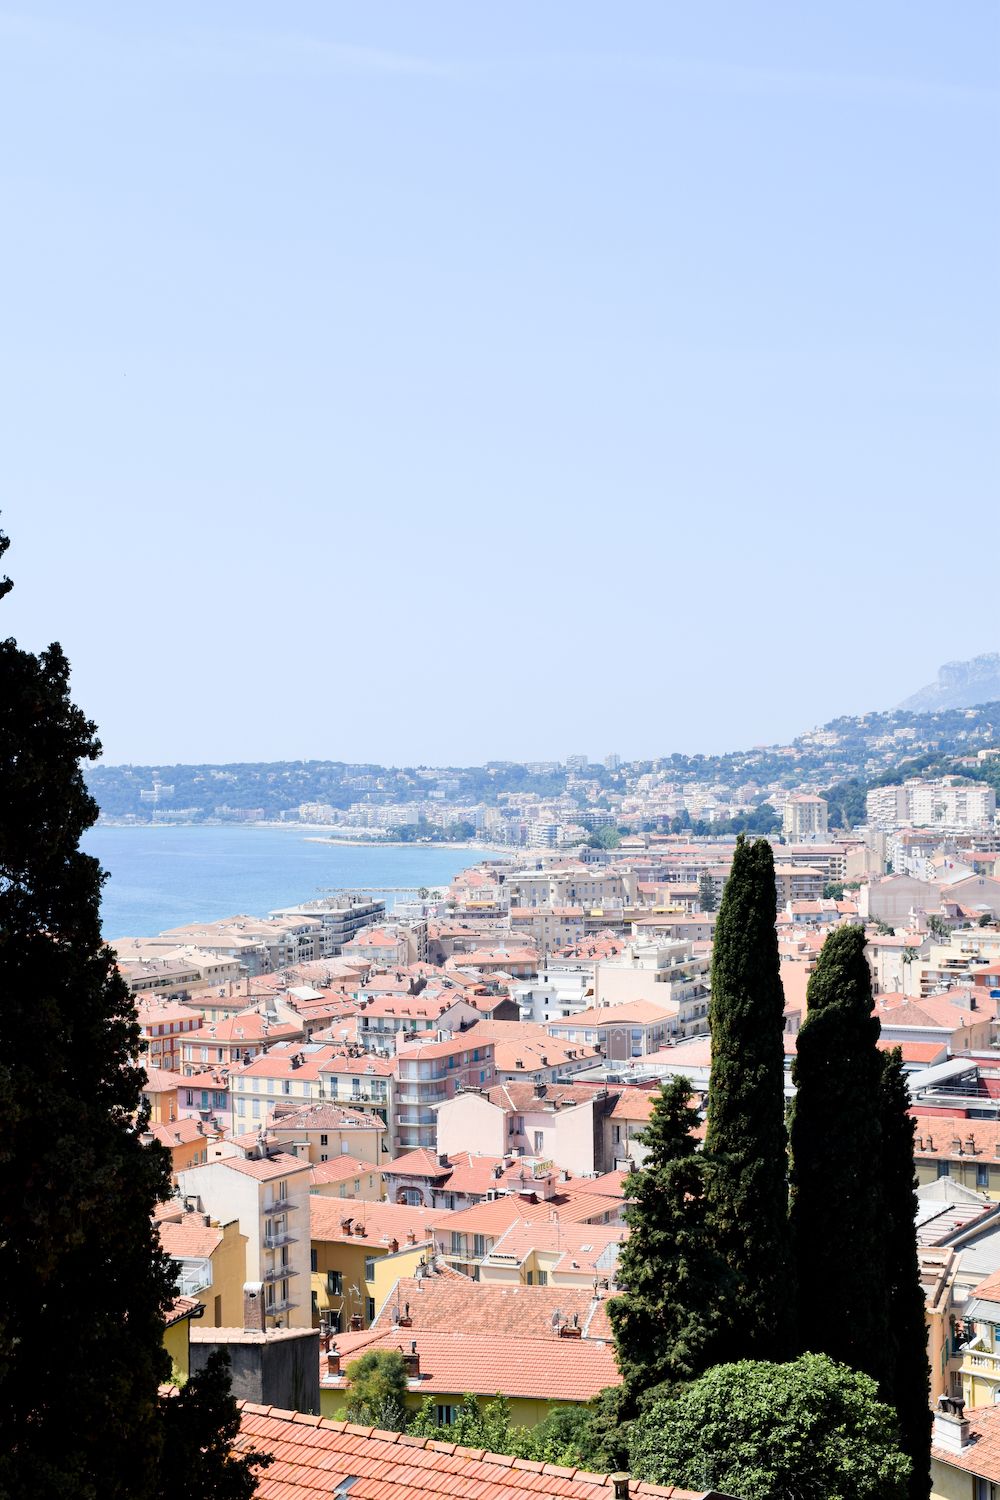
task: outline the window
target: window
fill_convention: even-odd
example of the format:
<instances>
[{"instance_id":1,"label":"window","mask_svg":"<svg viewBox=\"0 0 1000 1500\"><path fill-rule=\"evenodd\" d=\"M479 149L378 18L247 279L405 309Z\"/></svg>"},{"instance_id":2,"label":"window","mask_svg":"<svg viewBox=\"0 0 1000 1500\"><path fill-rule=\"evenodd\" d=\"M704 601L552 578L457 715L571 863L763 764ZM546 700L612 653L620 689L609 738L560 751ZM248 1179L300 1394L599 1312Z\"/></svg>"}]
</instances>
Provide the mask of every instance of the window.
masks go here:
<instances>
[{"instance_id":1,"label":"window","mask_svg":"<svg viewBox=\"0 0 1000 1500\"><path fill-rule=\"evenodd\" d=\"M477 1233L474 1237L474 1256L481 1259L486 1253L486 1236Z\"/></svg>"},{"instance_id":2,"label":"window","mask_svg":"<svg viewBox=\"0 0 1000 1500\"><path fill-rule=\"evenodd\" d=\"M449 1426L453 1424L455 1408L452 1405L446 1404L436 1404L436 1410L437 1422L439 1426Z\"/></svg>"},{"instance_id":3,"label":"window","mask_svg":"<svg viewBox=\"0 0 1000 1500\"><path fill-rule=\"evenodd\" d=\"M548 1274L547 1270L538 1270L536 1279L539 1286L544 1286L548 1284Z\"/></svg>"},{"instance_id":4,"label":"window","mask_svg":"<svg viewBox=\"0 0 1000 1500\"><path fill-rule=\"evenodd\" d=\"M939 1161L937 1165L937 1175L939 1179L950 1176L950 1163L947 1161Z\"/></svg>"},{"instance_id":5,"label":"window","mask_svg":"<svg viewBox=\"0 0 1000 1500\"><path fill-rule=\"evenodd\" d=\"M321 1163L328 1160L328 1153L324 1152L320 1156Z\"/></svg>"},{"instance_id":6,"label":"window","mask_svg":"<svg viewBox=\"0 0 1000 1500\"><path fill-rule=\"evenodd\" d=\"M375 1269L375 1257L369 1256L365 1258L365 1269L364 1274L366 1282L374 1279Z\"/></svg>"},{"instance_id":7,"label":"window","mask_svg":"<svg viewBox=\"0 0 1000 1500\"><path fill-rule=\"evenodd\" d=\"M543 1152L544 1146L544 1136L542 1131L537 1130L533 1131L534 1149L535 1155L539 1155Z\"/></svg>"},{"instance_id":8,"label":"window","mask_svg":"<svg viewBox=\"0 0 1000 1500\"><path fill-rule=\"evenodd\" d=\"M339 1271L327 1270L327 1291L328 1295L341 1296L343 1279L342 1272Z\"/></svg>"},{"instance_id":9,"label":"window","mask_svg":"<svg viewBox=\"0 0 1000 1500\"><path fill-rule=\"evenodd\" d=\"M989 1167L985 1165L977 1165L976 1172L976 1184L978 1188L988 1188L989 1184Z\"/></svg>"},{"instance_id":10,"label":"window","mask_svg":"<svg viewBox=\"0 0 1000 1500\"><path fill-rule=\"evenodd\" d=\"M318 1254L316 1248L312 1248L310 1252L311 1260L311 1272L316 1273L318 1269Z\"/></svg>"},{"instance_id":11,"label":"window","mask_svg":"<svg viewBox=\"0 0 1000 1500\"><path fill-rule=\"evenodd\" d=\"M374 1320L376 1310L374 1298L369 1297L367 1300L367 1319L369 1324Z\"/></svg>"}]
</instances>

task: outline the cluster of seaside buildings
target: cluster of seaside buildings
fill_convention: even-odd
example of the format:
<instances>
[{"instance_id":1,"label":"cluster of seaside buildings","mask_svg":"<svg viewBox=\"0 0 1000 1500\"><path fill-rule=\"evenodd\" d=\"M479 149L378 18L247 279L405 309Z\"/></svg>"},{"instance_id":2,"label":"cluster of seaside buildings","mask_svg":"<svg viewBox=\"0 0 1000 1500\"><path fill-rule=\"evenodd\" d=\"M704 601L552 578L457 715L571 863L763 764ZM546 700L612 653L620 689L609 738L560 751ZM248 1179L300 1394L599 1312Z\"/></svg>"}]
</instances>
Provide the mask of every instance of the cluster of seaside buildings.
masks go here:
<instances>
[{"instance_id":1,"label":"cluster of seaside buildings","mask_svg":"<svg viewBox=\"0 0 1000 1500\"><path fill-rule=\"evenodd\" d=\"M148 1069L149 1129L171 1152L177 1197L161 1211L161 1241L180 1267L183 1294L205 1312L189 1333L195 1362L220 1342L240 1351L247 1373L242 1395L286 1407L293 1370L301 1407L336 1419L350 1396L345 1364L366 1348L408 1348L413 1404L432 1394L445 1424L466 1392L507 1391L518 1422L537 1422L555 1403L588 1402L617 1378L606 1310L625 1227L625 1174L644 1157L640 1136L659 1082L683 1074L704 1094L709 1068L708 1012L713 925L733 855L733 841L642 835L613 851L538 852L512 861L491 857L392 913L363 894L116 942L121 968L136 994ZM900 1046L911 1079L919 1188L918 1232L927 1301L933 1396L953 1403L938 1419L935 1480L949 1496L952 1471L1000 1484L1000 1463L980 1435L1000 1433L1000 844L992 793L977 785L975 797L947 781L872 793L867 827L841 837L828 833L824 802L809 791L787 798L775 872L789 1070L812 970L827 932L841 923L864 923L883 1047ZM982 1408L968 1422L954 1402Z\"/></svg>"}]
</instances>

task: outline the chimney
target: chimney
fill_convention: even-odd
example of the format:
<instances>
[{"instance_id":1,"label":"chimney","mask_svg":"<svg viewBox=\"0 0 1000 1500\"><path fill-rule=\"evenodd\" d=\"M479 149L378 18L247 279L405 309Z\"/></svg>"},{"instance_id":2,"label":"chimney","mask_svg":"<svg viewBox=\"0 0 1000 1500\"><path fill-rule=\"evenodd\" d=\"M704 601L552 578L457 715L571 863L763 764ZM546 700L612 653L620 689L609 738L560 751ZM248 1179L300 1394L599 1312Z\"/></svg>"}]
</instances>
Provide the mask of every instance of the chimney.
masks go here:
<instances>
[{"instance_id":1,"label":"chimney","mask_svg":"<svg viewBox=\"0 0 1000 1500\"><path fill-rule=\"evenodd\" d=\"M362 1317L360 1313L351 1314L350 1321L350 1331L353 1332L362 1331Z\"/></svg>"},{"instance_id":2,"label":"chimney","mask_svg":"<svg viewBox=\"0 0 1000 1500\"><path fill-rule=\"evenodd\" d=\"M964 1399L945 1396L940 1396L933 1420L932 1442L935 1446L950 1453L961 1453L970 1444L970 1425L964 1414Z\"/></svg>"},{"instance_id":3,"label":"chimney","mask_svg":"<svg viewBox=\"0 0 1000 1500\"><path fill-rule=\"evenodd\" d=\"M339 1376L341 1372L340 1365L340 1356L335 1344L328 1349L325 1362L326 1366L326 1375L334 1377Z\"/></svg>"},{"instance_id":4,"label":"chimney","mask_svg":"<svg viewBox=\"0 0 1000 1500\"><path fill-rule=\"evenodd\" d=\"M610 1476L613 1487L614 1500L629 1500L629 1474L626 1472L617 1472Z\"/></svg>"},{"instance_id":5,"label":"chimney","mask_svg":"<svg viewBox=\"0 0 1000 1500\"><path fill-rule=\"evenodd\" d=\"M417 1238L415 1231L411 1229L407 1233L407 1244L412 1246L416 1244Z\"/></svg>"},{"instance_id":6,"label":"chimney","mask_svg":"<svg viewBox=\"0 0 1000 1500\"><path fill-rule=\"evenodd\" d=\"M407 1380L420 1378L420 1364L416 1340L412 1340L408 1352L402 1351Z\"/></svg>"},{"instance_id":7,"label":"chimney","mask_svg":"<svg viewBox=\"0 0 1000 1500\"><path fill-rule=\"evenodd\" d=\"M262 1282L245 1282L243 1288L243 1323L244 1331L250 1332L254 1331L265 1332L265 1309Z\"/></svg>"}]
</instances>

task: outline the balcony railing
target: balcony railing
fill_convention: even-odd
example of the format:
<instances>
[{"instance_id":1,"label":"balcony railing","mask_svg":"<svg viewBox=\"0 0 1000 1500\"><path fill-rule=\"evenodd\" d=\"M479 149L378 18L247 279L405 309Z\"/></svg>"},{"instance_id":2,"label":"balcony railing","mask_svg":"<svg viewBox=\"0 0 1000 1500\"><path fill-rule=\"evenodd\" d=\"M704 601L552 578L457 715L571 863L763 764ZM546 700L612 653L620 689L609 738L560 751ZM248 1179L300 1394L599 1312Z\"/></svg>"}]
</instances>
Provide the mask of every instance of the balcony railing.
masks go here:
<instances>
[{"instance_id":1,"label":"balcony railing","mask_svg":"<svg viewBox=\"0 0 1000 1500\"><path fill-rule=\"evenodd\" d=\"M275 1213L284 1212L296 1208L298 1205L285 1193L265 1205L267 1213Z\"/></svg>"},{"instance_id":2,"label":"balcony railing","mask_svg":"<svg viewBox=\"0 0 1000 1500\"><path fill-rule=\"evenodd\" d=\"M263 1235L263 1242L266 1248L271 1249L279 1248L285 1245L293 1244L297 1242L297 1237L291 1234L287 1231L283 1231L279 1233L267 1234Z\"/></svg>"},{"instance_id":3,"label":"balcony railing","mask_svg":"<svg viewBox=\"0 0 1000 1500\"><path fill-rule=\"evenodd\" d=\"M288 1265L279 1265L266 1270L263 1275L264 1282L282 1280L299 1274L298 1270Z\"/></svg>"},{"instance_id":4,"label":"balcony railing","mask_svg":"<svg viewBox=\"0 0 1000 1500\"><path fill-rule=\"evenodd\" d=\"M1000 1353L981 1350L966 1349L962 1354L962 1372L974 1373L1000 1379Z\"/></svg>"}]
</instances>

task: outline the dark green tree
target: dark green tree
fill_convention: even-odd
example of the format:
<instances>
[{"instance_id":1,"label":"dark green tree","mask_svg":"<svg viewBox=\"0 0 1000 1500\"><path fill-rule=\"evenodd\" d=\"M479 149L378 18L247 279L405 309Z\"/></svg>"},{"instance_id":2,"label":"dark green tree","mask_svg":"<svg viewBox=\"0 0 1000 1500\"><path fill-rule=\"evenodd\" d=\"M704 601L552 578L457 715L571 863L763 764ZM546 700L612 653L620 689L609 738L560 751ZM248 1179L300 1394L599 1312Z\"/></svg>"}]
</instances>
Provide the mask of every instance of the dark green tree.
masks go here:
<instances>
[{"instance_id":1,"label":"dark green tree","mask_svg":"<svg viewBox=\"0 0 1000 1500\"><path fill-rule=\"evenodd\" d=\"M635 1477L656 1483L680 1484L700 1491L712 1488L749 1500L793 1497L797 1500L907 1500L908 1459L900 1446L895 1411L878 1399L878 1389L872 1378L835 1363L825 1356L808 1354L786 1364L747 1361L717 1366L674 1399L658 1399L631 1425L629 1462Z\"/></svg>"},{"instance_id":2,"label":"dark green tree","mask_svg":"<svg viewBox=\"0 0 1000 1500\"><path fill-rule=\"evenodd\" d=\"M0 1269L6 1293L0 1319L0 1492L13 1495L131 1497L148 1495L163 1439L157 1389L171 1371L162 1343L164 1311L174 1294L170 1264L160 1252L150 1214L170 1190L166 1153L144 1148L132 1123L141 1105L142 1072L136 1063L138 1032L132 998L100 936L99 905L102 876L97 861L79 851L79 838L97 814L83 783L79 762L99 754L94 727L69 700L69 666L58 644L36 657L7 640L0 644Z\"/></svg>"},{"instance_id":3,"label":"dark green tree","mask_svg":"<svg viewBox=\"0 0 1000 1500\"><path fill-rule=\"evenodd\" d=\"M718 904L715 891L715 886L712 876L708 871L704 871L699 878L698 885L698 893L699 905L702 912L709 913L715 911Z\"/></svg>"},{"instance_id":4,"label":"dark green tree","mask_svg":"<svg viewBox=\"0 0 1000 1500\"><path fill-rule=\"evenodd\" d=\"M799 1324L809 1348L884 1381L889 1337L883 1263L887 1229L880 1168L881 1130L878 1105L882 1064L864 929L853 925L837 928L827 937L808 985L806 1017L799 1031L793 1073L796 1091L791 1128L791 1224L800 1288ZM822 1287L823 1317L815 1317L815 1287Z\"/></svg>"},{"instance_id":5,"label":"dark green tree","mask_svg":"<svg viewBox=\"0 0 1000 1500\"><path fill-rule=\"evenodd\" d=\"M662 1384L678 1385L702 1373L721 1351L718 1309L728 1304L729 1271L706 1232L705 1165L693 1133L700 1120L692 1105L690 1081L679 1077L662 1085L640 1140L646 1151L642 1166L629 1173L625 1185L629 1231L618 1260L617 1279L623 1290L607 1304L615 1339L616 1355L624 1386L626 1410L635 1411L644 1392Z\"/></svg>"},{"instance_id":6,"label":"dark green tree","mask_svg":"<svg viewBox=\"0 0 1000 1500\"><path fill-rule=\"evenodd\" d=\"M270 1454L234 1453L239 1441L239 1410L231 1391L229 1355L223 1349L211 1352L203 1369L195 1373L174 1397L164 1402L163 1412L165 1428L158 1492L163 1497L184 1495L185 1500L248 1500L255 1494L257 1479L255 1469L265 1469L272 1461Z\"/></svg>"},{"instance_id":7,"label":"dark green tree","mask_svg":"<svg viewBox=\"0 0 1000 1500\"><path fill-rule=\"evenodd\" d=\"M930 1489L929 1478L931 1422L924 1293L921 1285L914 1224L917 1204L913 1148L915 1121L909 1112L911 1101L900 1049L896 1048L883 1055L879 1107L881 1135L881 1180L886 1218L884 1253L884 1294L890 1334L890 1366L883 1388L883 1397L894 1405L898 1414L903 1446L913 1463L908 1500L926 1500Z\"/></svg>"},{"instance_id":8,"label":"dark green tree","mask_svg":"<svg viewBox=\"0 0 1000 1500\"><path fill-rule=\"evenodd\" d=\"M346 1375L351 1384L347 1408L348 1420L389 1430L401 1431L406 1424L405 1399L408 1387L405 1364L402 1353L394 1350L368 1350L347 1366Z\"/></svg>"},{"instance_id":9,"label":"dark green tree","mask_svg":"<svg viewBox=\"0 0 1000 1500\"><path fill-rule=\"evenodd\" d=\"M0 1275L5 1292L0 1313L0 1494L13 1500L152 1500L161 1490L165 1417L157 1388L170 1377L170 1361L163 1347L163 1320L176 1292L171 1264L161 1252L151 1217L156 1204L169 1195L169 1159L162 1147L143 1145L142 1071L137 1062L139 1035L132 996L101 937L99 912L102 871L78 844L98 812L84 785L79 764L100 754L94 727L70 701L68 661L57 644L35 657L8 639L0 642ZM192 1470L185 1485L197 1495L200 1475ZM0 557L9 544L0 534Z\"/></svg>"},{"instance_id":10,"label":"dark green tree","mask_svg":"<svg viewBox=\"0 0 1000 1500\"><path fill-rule=\"evenodd\" d=\"M708 1164L707 1231L729 1266L733 1284L724 1308L728 1350L733 1356L780 1359L793 1352L795 1297L788 1229L787 1148L784 1093L783 998L776 931L776 892L773 856L769 842L738 837L717 920L712 965L710 1016L712 1055L705 1154Z\"/></svg>"}]
</instances>

